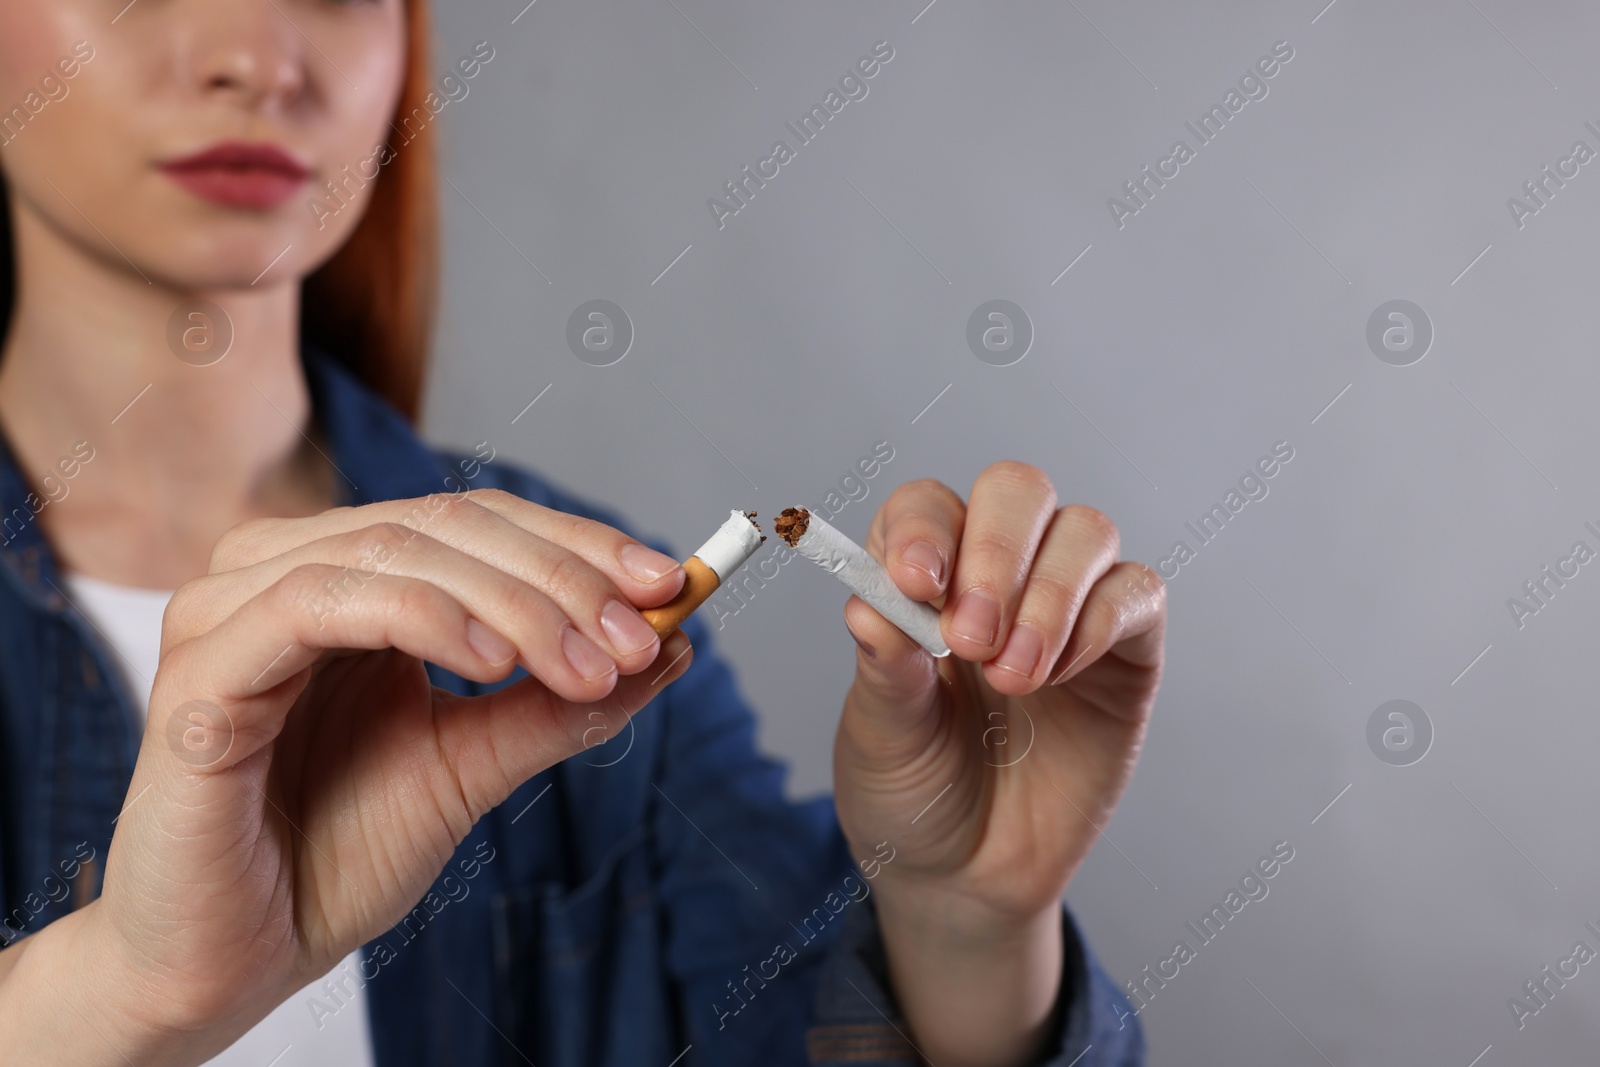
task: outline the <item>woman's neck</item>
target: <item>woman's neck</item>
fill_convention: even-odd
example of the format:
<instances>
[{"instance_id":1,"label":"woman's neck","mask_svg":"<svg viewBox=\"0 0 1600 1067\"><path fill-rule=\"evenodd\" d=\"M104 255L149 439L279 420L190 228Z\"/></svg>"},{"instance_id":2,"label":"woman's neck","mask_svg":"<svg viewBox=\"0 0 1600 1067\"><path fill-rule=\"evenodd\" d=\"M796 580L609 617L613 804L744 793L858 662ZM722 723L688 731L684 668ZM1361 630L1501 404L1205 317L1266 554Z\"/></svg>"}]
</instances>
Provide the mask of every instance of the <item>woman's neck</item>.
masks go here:
<instances>
[{"instance_id":1,"label":"woman's neck","mask_svg":"<svg viewBox=\"0 0 1600 1067\"><path fill-rule=\"evenodd\" d=\"M21 211L13 212L18 285L13 315L0 357L0 423L21 467L46 504L36 517L67 568L123 584L170 588L206 572L211 547L225 530L248 518L313 514L334 504L332 472L306 435L312 434L310 399L298 351L298 284L290 281L216 294L183 293L142 277L126 263L103 260ZM187 321L187 311L200 298L224 308L232 330L232 345L221 360L203 367L186 361L169 346L169 320Z\"/></svg>"}]
</instances>

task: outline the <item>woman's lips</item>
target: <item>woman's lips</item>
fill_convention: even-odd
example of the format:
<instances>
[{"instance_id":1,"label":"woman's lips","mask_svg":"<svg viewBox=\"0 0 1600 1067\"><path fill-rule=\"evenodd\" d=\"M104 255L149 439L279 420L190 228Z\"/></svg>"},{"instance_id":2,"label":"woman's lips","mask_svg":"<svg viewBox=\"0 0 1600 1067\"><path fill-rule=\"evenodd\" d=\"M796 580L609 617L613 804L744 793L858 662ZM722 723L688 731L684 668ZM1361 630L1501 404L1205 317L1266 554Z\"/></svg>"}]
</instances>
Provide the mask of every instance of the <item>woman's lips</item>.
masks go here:
<instances>
[{"instance_id":1,"label":"woman's lips","mask_svg":"<svg viewBox=\"0 0 1600 1067\"><path fill-rule=\"evenodd\" d=\"M294 195L310 176L310 170L287 152L273 145L230 142L216 145L199 153L162 163L159 168L175 182L201 198L226 206L260 209L276 207Z\"/></svg>"}]
</instances>

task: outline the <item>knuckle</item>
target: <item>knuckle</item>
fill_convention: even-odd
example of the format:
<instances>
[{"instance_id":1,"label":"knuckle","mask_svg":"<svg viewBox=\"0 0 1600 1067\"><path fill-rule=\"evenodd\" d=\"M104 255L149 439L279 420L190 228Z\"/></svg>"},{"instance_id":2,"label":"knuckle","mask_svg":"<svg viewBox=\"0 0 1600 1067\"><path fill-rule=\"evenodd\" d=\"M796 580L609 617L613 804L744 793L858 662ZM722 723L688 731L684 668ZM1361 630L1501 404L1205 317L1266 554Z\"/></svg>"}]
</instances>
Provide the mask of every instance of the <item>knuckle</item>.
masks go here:
<instances>
[{"instance_id":1,"label":"knuckle","mask_svg":"<svg viewBox=\"0 0 1600 1067\"><path fill-rule=\"evenodd\" d=\"M1158 611L1164 608L1167 597L1167 585L1157 571L1142 562L1132 562L1127 582L1129 588L1135 597L1152 602Z\"/></svg>"},{"instance_id":2,"label":"knuckle","mask_svg":"<svg viewBox=\"0 0 1600 1067\"><path fill-rule=\"evenodd\" d=\"M211 589L215 583L209 575L185 582L176 589L164 609L161 623L162 647L166 648L178 644L187 639L195 628L200 607L211 599Z\"/></svg>"},{"instance_id":3,"label":"knuckle","mask_svg":"<svg viewBox=\"0 0 1600 1067\"><path fill-rule=\"evenodd\" d=\"M1166 582L1155 569L1140 561L1132 561L1131 565L1135 572L1134 580L1144 589L1154 594L1164 595L1166 590Z\"/></svg>"},{"instance_id":4,"label":"knuckle","mask_svg":"<svg viewBox=\"0 0 1600 1067\"><path fill-rule=\"evenodd\" d=\"M925 476L902 483L890 493L889 499L898 501L923 495L930 495L943 498L947 502L961 503L959 495L943 482L935 478Z\"/></svg>"},{"instance_id":5,"label":"knuckle","mask_svg":"<svg viewBox=\"0 0 1600 1067\"><path fill-rule=\"evenodd\" d=\"M520 625L542 624L544 620L551 619L551 601L538 589L523 582L515 582L503 591L504 609L508 618L518 620ZM506 633L507 638L515 639L512 634Z\"/></svg>"},{"instance_id":6,"label":"knuckle","mask_svg":"<svg viewBox=\"0 0 1600 1067\"><path fill-rule=\"evenodd\" d=\"M1025 489L1053 498L1055 494L1053 483L1045 472L1038 466L1021 461L1007 459L996 461L985 468L984 476L999 479Z\"/></svg>"},{"instance_id":7,"label":"knuckle","mask_svg":"<svg viewBox=\"0 0 1600 1067\"><path fill-rule=\"evenodd\" d=\"M363 567L388 561L410 543L421 535L419 531L398 521L383 521L352 532L346 536L343 555L353 560L355 564Z\"/></svg>"},{"instance_id":8,"label":"knuckle","mask_svg":"<svg viewBox=\"0 0 1600 1067\"><path fill-rule=\"evenodd\" d=\"M492 510L498 510L522 502L521 498L506 490L496 487L474 488L460 495L467 501Z\"/></svg>"},{"instance_id":9,"label":"knuckle","mask_svg":"<svg viewBox=\"0 0 1600 1067\"><path fill-rule=\"evenodd\" d=\"M924 515L931 520L938 512L926 516L929 504L956 515L961 515L966 506L959 493L935 478L913 478L908 482L903 482L895 488L882 507L909 511Z\"/></svg>"},{"instance_id":10,"label":"knuckle","mask_svg":"<svg viewBox=\"0 0 1600 1067\"><path fill-rule=\"evenodd\" d=\"M337 581L346 569L330 564L313 562L299 564L289 570L271 585L271 594L278 606L293 607L311 602Z\"/></svg>"},{"instance_id":11,"label":"knuckle","mask_svg":"<svg viewBox=\"0 0 1600 1067\"><path fill-rule=\"evenodd\" d=\"M898 491L932 491L937 492L948 488L943 482L930 476L923 476L904 483L898 487Z\"/></svg>"},{"instance_id":12,"label":"knuckle","mask_svg":"<svg viewBox=\"0 0 1600 1067\"><path fill-rule=\"evenodd\" d=\"M194 635L177 636L169 639L164 635L157 673L152 682L151 709L168 706L164 698L166 690L174 680L192 677Z\"/></svg>"},{"instance_id":13,"label":"knuckle","mask_svg":"<svg viewBox=\"0 0 1600 1067\"><path fill-rule=\"evenodd\" d=\"M1084 504L1074 503L1061 509L1061 515L1076 528L1087 531L1099 538L1114 545L1119 543L1120 536L1117 526L1111 518L1099 509Z\"/></svg>"},{"instance_id":14,"label":"knuckle","mask_svg":"<svg viewBox=\"0 0 1600 1067\"><path fill-rule=\"evenodd\" d=\"M1113 635L1120 633L1126 620L1132 612L1130 606L1122 597L1114 595L1096 595L1091 597L1085 610L1085 614L1092 612L1097 616L1095 627Z\"/></svg>"},{"instance_id":15,"label":"knuckle","mask_svg":"<svg viewBox=\"0 0 1600 1067\"><path fill-rule=\"evenodd\" d=\"M434 499L445 500L442 493L434 496L419 497L400 502L400 506L405 508L403 515L398 520L410 530L419 532L436 520L438 512L433 506Z\"/></svg>"},{"instance_id":16,"label":"knuckle","mask_svg":"<svg viewBox=\"0 0 1600 1067\"><path fill-rule=\"evenodd\" d=\"M1118 567L1120 579L1113 588L1108 582L1107 595L1103 597L1110 624L1118 628L1148 612L1158 617L1164 613L1166 587L1155 572L1141 563L1129 562Z\"/></svg>"},{"instance_id":17,"label":"knuckle","mask_svg":"<svg viewBox=\"0 0 1600 1067\"><path fill-rule=\"evenodd\" d=\"M200 586L209 580L209 576L191 579L178 587L169 599L163 613L163 627L168 626L170 622L182 619L188 616L201 596Z\"/></svg>"},{"instance_id":18,"label":"knuckle","mask_svg":"<svg viewBox=\"0 0 1600 1067\"><path fill-rule=\"evenodd\" d=\"M299 619L303 613L320 627L331 617L337 616L358 599L357 595L369 580L354 573L351 568L327 563L316 562L297 565L278 579L266 592L267 603L274 613Z\"/></svg>"},{"instance_id":19,"label":"knuckle","mask_svg":"<svg viewBox=\"0 0 1600 1067\"><path fill-rule=\"evenodd\" d=\"M1026 545L1022 540L1007 533L1002 527L985 527L970 530L964 535L960 548L961 554L970 558L974 556L990 560L1000 560L1019 556Z\"/></svg>"},{"instance_id":20,"label":"knuckle","mask_svg":"<svg viewBox=\"0 0 1600 1067\"><path fill-rule=\"evenodd\" d=\"M445 492L433 494L441 502L434 513L436 518L452 522L458 522L470 515L484 510L483 505L471 499L469 493L453 493Z\"/></svg>"},{"instance_id":21,"label":"knuckle","mask_svg":"<svg viewBox=\"0 0 1600 1067\"><path fill-rule=\"evenodd\" d=\"M402 579L393 583L391 596L387 598L387 613L391 619L410 619L423 618L434 614L438 611L444 594L434 586L424 581L412 579Z\"/></svg>"},{"instance_id":22,"label":"knuckle","mask_svg":"<svg viewBox=\"0 0 1600 1067\"><path fill-rule=\"evenodd\" d=\"M1030 577L1028 583L1030 597L1037 592L1051 607L1052 612L1058 608L1074 608L1083 595L1081 584L1069 579L1066 575L1047 570L1037 570Z\"/></svg>"},{"instance_id":23,"label":"knuckle","mask_svg":"<svg viewBox=\"0 0 1600 1067\"><path fill-rule=\"evenodd\" d=\"M586 517L550 509L545 516L545 522L548 526L548 532L541 532L540 536L554 544L563 546L586 543L595 540L596 536L610 530L604 524Z\"/></svg>"},{"instance_id":24,"label":"knuckle","mask_svg":"<svg viewBox=\"0 0 1600 1067\"><path fill-rule=\"evenodd\" d=\"M367 527L368 531L375 537L391 542L398 540L407 540L418 535L418 531L401 522L392 520L386 520Z\"/></svg>"},{"instance_id":25,"label":"knuckle","mask_svg":"<svg viewBox=\"0 0 1600 1067\"><path fill-rule=\"evenodd\" d=\"M214 544L208 564L208 574L235 569L245 564L254 561L269 530L274 528L283 520L268 518L253 518L240 523L226 530Z\"/></svg>"},{"instance_id":26,"label":"knuckle","mask_svg":"<svg viewBox=\"0 0 1600 1067\"><path fill-rule=\"evenodd\" d=\"M605 523L582 516L563 513L557 513L561 515L563 536L567 539L564 543L578 543L608 536L621 541L625 536L618 529Z\"/></svg>"},{"instance_id":27,"label":"knuckle","mask_svg":"<svg viewBox=\"0 0 1600 1067\"><path fill-rule=\"evenodd\" d=\"M600 592L596 580L597 572L582 558L564 549L555 548L546 558L539 569L539 586L558 599L586 594L598 596Z\"/></svg>"}]
</instances>

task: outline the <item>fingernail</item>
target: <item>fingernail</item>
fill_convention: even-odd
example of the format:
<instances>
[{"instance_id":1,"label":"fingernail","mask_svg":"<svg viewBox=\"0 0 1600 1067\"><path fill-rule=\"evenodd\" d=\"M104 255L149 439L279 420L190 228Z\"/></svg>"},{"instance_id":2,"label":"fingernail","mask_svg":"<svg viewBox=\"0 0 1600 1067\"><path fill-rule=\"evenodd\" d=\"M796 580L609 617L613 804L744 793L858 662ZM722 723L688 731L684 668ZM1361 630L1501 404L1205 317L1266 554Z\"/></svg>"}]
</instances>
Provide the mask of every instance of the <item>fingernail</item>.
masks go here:
<instances>
[{"instance_id":1,"label":"fingernail","mask_svg":"<svg viewBox=\"0 0 1600 1067\"><path fill-rule=\"evenodd\" d=\"M929 574L936 585L942 585L945 563L943 555L934 544L926 540L917 540L906 546L902 553L902 561Z\"/></svg>"},{"instance_id":2,"label":"fingernail","mask_svg":"<svg viewBox=\"0 0 1600 1067\"><path fill-rule=\"evenodd\" d=\"M973 588L960 595L951 623L952 632L980 645L992 645L996 639L1000 618L1000 606L998 600L990 593L980 588Z\"/></svg>"},{"instance_id":3,"label":"fingernail","mask_svg":"<svg viewBox=\"0 0 1600 1067\"><path fill-rule=\"evenodd\" d=\"M1001 654L995 661L996 666L1026 677L1030 677L1036 668L1043 649L1043 636L1040 630L1031 624L1024 622L1014 626Z\"/></svg>"},{"instance_id":4,"label":"fingernail","mask_svg":"<svg viewBox=\"0 0 1600 1067\"><path fill-rule=\"evenodd\" d=\"M638 580L647 583L654 583L670 573L681 565L671 557L638 543L628 543L620 550L619 557L622 564L629 574Z\"/></svg>"},{"instance_id":5,"label":"fingernail","mask_svg":"<svg viewBox=\"0 0 1600 1067\"><path fill-rule=\"evenodd\" d=\"M876 653L875 649L852 632L851 635L860 649L870 658L876 658Z\"/></svg>"},{"instance_id":6,"label":"fingernail","mask_svg":"<svg viewBox=\"0 0 1600 1067\"><path fill-rule=\"evenodd\" d=\"M616 668L614 662L601 648L569 623L564 623L561 637L561 644L564 655L575 671L586 680L593 680L603 677Z\"/></svg>"},{"instance_id":7,"label":"fingernail","mask_svg":"<svg viewBox=\"0 0 1600 1067\"><path fill-rule=\"evenodd\" d=\"M467 638L470 646L491 665L500 666L514 657L517 653L516 647L498 633L475 618L469 618L466 627Z\"/></svg>"},{"instance_id":8,"label":"fingernail","mask_svg":"<svg viewBox=\"0 0 1600 1067\"><path fill-rule=\"evenodd\" d=\"M609 599L602 611L601 618L602 626L608 638L619 654L628 655L650 646L659 639L653 628L638 612L616 599Z\"/></svg>"}]
</instances>

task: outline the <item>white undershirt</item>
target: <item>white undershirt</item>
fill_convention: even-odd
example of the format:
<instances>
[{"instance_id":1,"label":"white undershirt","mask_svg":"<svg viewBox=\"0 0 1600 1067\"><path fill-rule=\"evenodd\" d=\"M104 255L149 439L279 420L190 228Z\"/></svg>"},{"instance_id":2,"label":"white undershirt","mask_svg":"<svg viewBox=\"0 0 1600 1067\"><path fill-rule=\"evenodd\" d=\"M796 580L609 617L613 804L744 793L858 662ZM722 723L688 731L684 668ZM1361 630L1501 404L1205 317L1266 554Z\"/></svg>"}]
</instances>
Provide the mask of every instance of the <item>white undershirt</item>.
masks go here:
<instances>
[{"instance_id":1,"label":"white undershirt","mask_svg":"<svg viewBox=\"0 0 1600 1067\"><path fill-rule=\"evenodd\" d=\"M220 1055L207 1062L207 1067L350 1067L374 1067L364 984L359 976L359 950L337 964L336 994L323 988L330 976L319 979L288 999ZM63 574L70 599L112 647L129 690L136 698L136 729L141 732L158 663L162 615L173 591L136 588L114 584L70 571Z\"/></svg>"}]
</instances>

